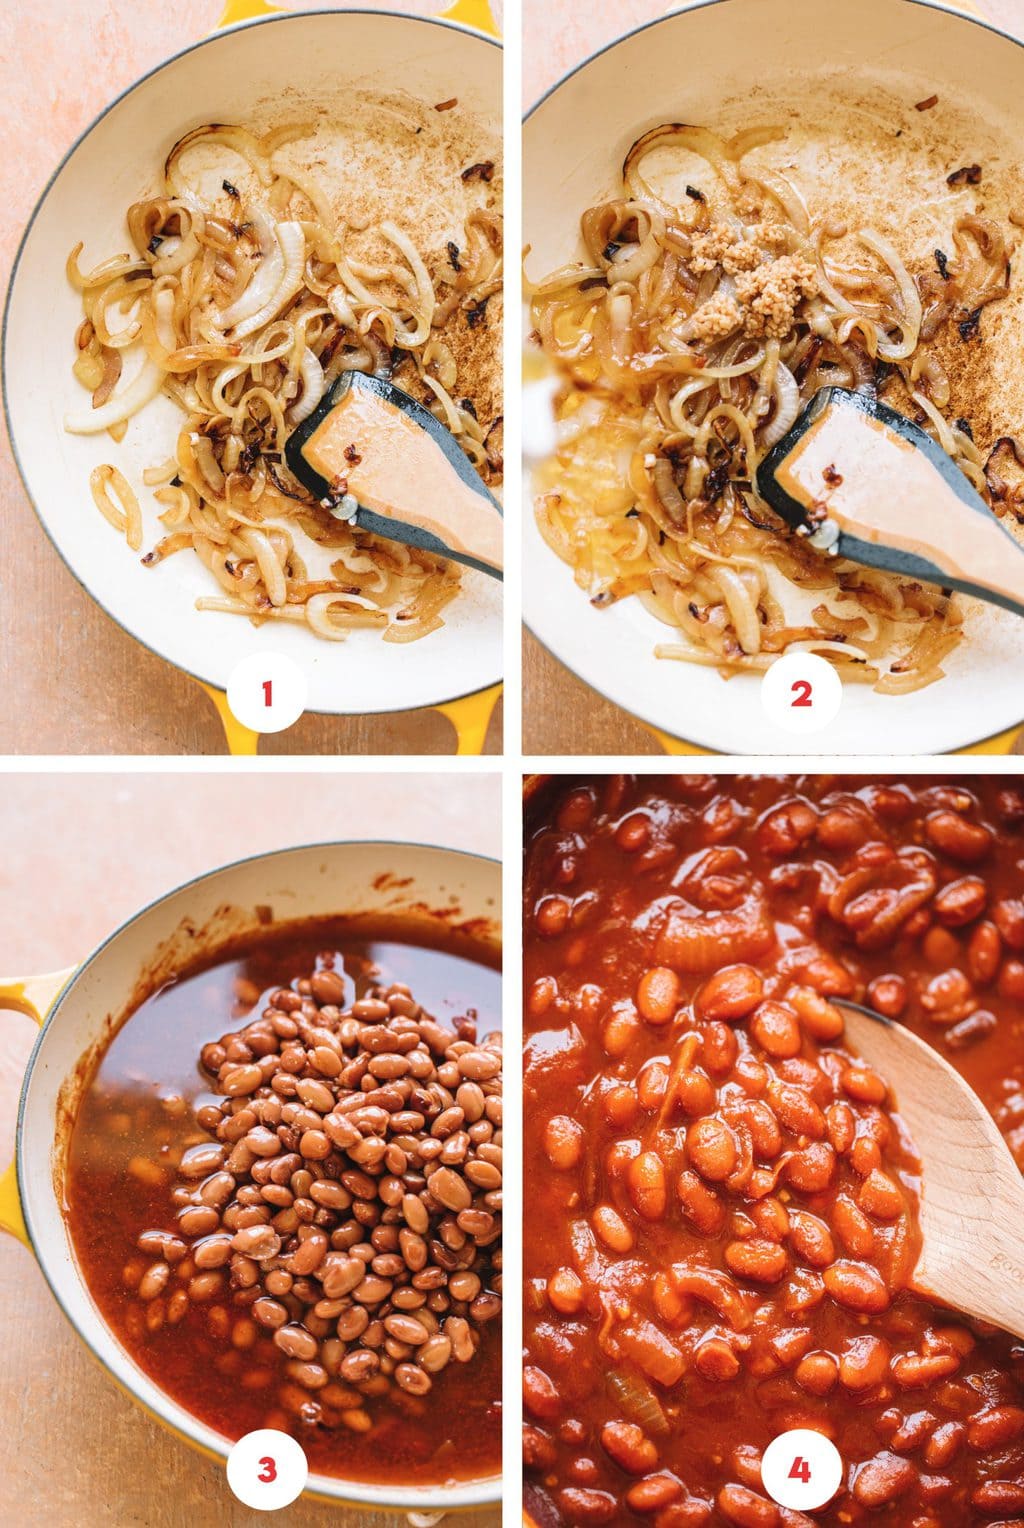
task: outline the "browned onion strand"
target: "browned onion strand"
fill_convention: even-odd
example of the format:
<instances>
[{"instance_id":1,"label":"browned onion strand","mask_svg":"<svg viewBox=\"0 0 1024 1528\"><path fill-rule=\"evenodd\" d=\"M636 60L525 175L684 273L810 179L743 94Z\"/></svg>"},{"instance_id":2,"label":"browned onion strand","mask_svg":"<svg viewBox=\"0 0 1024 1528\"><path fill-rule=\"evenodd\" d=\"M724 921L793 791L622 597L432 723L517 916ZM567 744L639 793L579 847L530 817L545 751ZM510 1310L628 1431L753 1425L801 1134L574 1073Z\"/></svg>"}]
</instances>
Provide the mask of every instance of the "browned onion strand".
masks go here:
<instances>
[{"instance_id":1,"label":"browned onion strand","mask_svg":"<svg viewBox=\"0 0 1024 1528\"><path fill-rule=\"evenodd\" d=\"M951 387L940 352L928 345L954 323L967 343L983 306L1007 294L1010 273L1005 234L994 221L967 212L950 229L954 253L938 268L911 274L894 242L877 229L813 222L798 185L782 173L744 168L745 153L784 136L780 128L756 128L727 140L704 128L667 124L638 138L624 161L622 195L587 209L581 220L584 258L528 286L537 341L565 379L557 400L558 444L554 459L540 470L536 512L541 532L597 607L634 595L675 634L655 654L733 672L764 669L781 653L807 649L826 657L848 679L869 682L882 693L907 693L934 681L961 634L960 602L944 590L827 556L790 531L757 495L755 473L761 459L820 388L836 384L872 393L912 416L939 441L997 512L1018 508L1024 487L1007 484L996 469L1019 457L1016 442L1006 441L985 460L964 424L946 419ZM646 160L654 152L702 157L713 172L672 202L647 179Z\"/></svg>"},{"instance_id":2,"label":"browned onion strand","mask_svg":"<svg viewBox=\"0 0 1024 1528\"><path fill-rule=\"evenodd\" d=\"M68 258L68 278L81 294L84 318L76 334L75 376L92 394L92 407L68 414L68 430L122 438L129 419L162 391L182 412L173 459L143 475L161 506L165 535L142 559L149 567L186 548L194 551L213 577L216 593L196 600L199 608L295 622L332 641L361 626L376 626L390 643L416 640L443 625L441 612L460 590L459 567L423 551L361 532L320 504L290 475L282 455L287 438L345 370L391 376L446 424L489 486L501 482L500 417L479 417L460 369L467 338L502 283L502 228L484 193L466 218L464 236L430 272L409 233L384 217L372 229L387 255L372 265L352 235L366 232L364 222L340 223L316 177L282 165L276 151L315 130L305 122L259 137L240 127L204 126L185 136L167 157L162 194L132 205L126 215L133 253L106 260L86 275L79 270L80 243ZM213 198L188 172L184 157L200 139L225 146L246 161L253 189L242 191L227 180ZM141 538L141 508L132 486L117 472L118 509L105 491L115 469L107 467L93 497L110 524Z\"/></svg>"}]
</instances>

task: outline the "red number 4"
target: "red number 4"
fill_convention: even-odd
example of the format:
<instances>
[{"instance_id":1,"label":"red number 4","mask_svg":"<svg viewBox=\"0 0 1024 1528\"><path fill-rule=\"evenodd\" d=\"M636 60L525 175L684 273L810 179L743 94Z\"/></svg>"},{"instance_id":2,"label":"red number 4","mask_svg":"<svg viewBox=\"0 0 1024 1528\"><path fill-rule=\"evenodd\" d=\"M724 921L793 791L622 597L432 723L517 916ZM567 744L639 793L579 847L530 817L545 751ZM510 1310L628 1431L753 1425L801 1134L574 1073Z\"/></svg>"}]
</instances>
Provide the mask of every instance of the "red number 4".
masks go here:
<instances>
[{"instance_id":1,"label":"red number 4","mask_svg":"<svg viewBox=\"0 0 1024 1528\"><path fill-rule=\"evenodd\" d=\"M258 1461L263 1468L262 1472L258 1476L259 1481L266 1483L273 1482L277 1477L276 1465L274 1458L267 1456Z\"/></svg>"},{"instance_id":2,"label":"red number 4","mask_svg":"<svg viewBox=\"0 0 1024 1528\"><path fill-rule=\"evenodd\" d=\"M272 681L268 680L263 682L262 686L265 698L265 706L269 708L272 707Z\"/></svg>"},{"instance_id":3,"label":"red number 4","mask_svg":"<svg viewBox=\"0 0 1024 1528\"><path fill-rule=\"evenodd\" d=\"M810 707L812 703L812 686L807 680L798 680L792 686L792 693L795 697L791 703L792 707Z\"/></svg>"},{"instance_id":4,"label":"red number 4","mask_svg":"<svg viewBox=\"0 0 1024 1528\"><path fill-rule=\"evenodd\" d=\"M805 1484L809 1483L811 1478L810 1464L799 1455L794 1460L789 1474L789 1478L799 1480Z\"/></svg>"}]
</instances>

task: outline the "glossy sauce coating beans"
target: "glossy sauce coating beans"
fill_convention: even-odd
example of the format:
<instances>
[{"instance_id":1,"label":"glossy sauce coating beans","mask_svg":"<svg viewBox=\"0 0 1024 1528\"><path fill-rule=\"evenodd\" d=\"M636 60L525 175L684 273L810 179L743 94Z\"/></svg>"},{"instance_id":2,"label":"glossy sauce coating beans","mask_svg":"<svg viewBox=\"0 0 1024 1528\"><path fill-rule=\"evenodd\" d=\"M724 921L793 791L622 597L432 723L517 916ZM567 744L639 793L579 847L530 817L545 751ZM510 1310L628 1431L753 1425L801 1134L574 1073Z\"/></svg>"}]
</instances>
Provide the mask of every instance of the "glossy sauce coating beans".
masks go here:
<instances>
[{"instance_id":1,"label":"glossy sauce coating beans","mask_svg":"<svg viewBox=\"0 0 1024 1528\"><path fill-rule=\"evenodd\" d=\"M294 1433L316 1470L357 1478L433 1482L494 1472L500 1448L502 1089L500 1040L483 1016L498 1013L498 975L472 959L475 943L440 950L346 938L339 955L332 927L276 941L177 982L134 1014L103 1057L73 1133L70 1170L71 1228L87 1280L105 1314L136 1360L189 1409L232 1438L266 1425ZM175 1092L138 1083L146 1075L176 1078ZM443 1022L422 1009L416 993L428 992Z\"/></svg>"},{"instance_id":2,"label":"glossy sauce coating beans","mask_svg":"<svg viewBox=\"0 0 1024 1528\"><path fill-rule=\"evenodd\" d=\"M1024 1346L928 1304L905 1289L918 1254L918 1168L883 1077L845 1047L839 996L867 1002L925 1036L976 1086L1024 1166L1024 1056L1018 1003L1024 992L1024 784L1001 776L971 783L703 778L612 778L549 786L528 826L525 909L526 1151L524 1445L528 1504L543 1525L652 1524L654 1528L828 1528L869 1523L888 1528L954 1528L1024 1522ZM809 1517L777 1506L761 1488L760 1457L771 1438L798 1426L820 1429L837 1444L847 1469L839 1496ZM558 927L538 919L538 910L557 895Z\"/></svg>"}]
</instances>

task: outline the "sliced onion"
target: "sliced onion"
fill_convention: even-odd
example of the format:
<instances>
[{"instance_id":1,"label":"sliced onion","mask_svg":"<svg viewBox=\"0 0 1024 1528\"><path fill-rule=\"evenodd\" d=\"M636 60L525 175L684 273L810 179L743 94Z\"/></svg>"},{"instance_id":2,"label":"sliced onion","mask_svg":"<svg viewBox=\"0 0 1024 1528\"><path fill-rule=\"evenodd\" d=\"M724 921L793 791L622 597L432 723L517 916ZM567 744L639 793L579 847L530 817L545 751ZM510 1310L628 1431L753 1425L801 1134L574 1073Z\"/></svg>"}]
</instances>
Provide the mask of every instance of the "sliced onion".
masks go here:
<instances>
[{"instance_id":1,"label":"sliced onion","mask_svg":"<svg viewBox=\"0 0 1024 1528\"><path fill-rule=\"evenodd\" d=\"M287 416L289 423L297 425L310 416L317 407L325 391L325 379L323 369L315 353L307 346L304 350L300 366L300 375L302 386L302 391L298 402L289 409Z\"/></svg>"},{"instance_id":2,"label":"sliced onion","mask_svg":"<svg viewBox=\"0 0 1024 1528\"><path fill-rule=\"evenodd\" d=\"M85 435L99 433L131 417L153 399L160 391L165 373L157 364L147 358L136 377L120 394L116 394L98 409L72 411L64 416L64 428L70 433Z\"/></svg>"},{"instance_id":3,"label":"sliced onion","mask_svg":"<svg viewBox=\"0 0 1024 1528\"><path fill-rule=\"evenodd\" d=\"M223 330L230 329L263 308L280 283L284 268L284 256L276 235L274 224L262 209L253 206L248 215L256 231L260 249L261 262L242 294L227 308L216 315L216 321Z\"/></svg>"},{"instance_id":4,"label":"sliced onion","mask_svg":"<svg viewBox=\"0 0 1024 1528\"><path fill-rule=\"evenodd\" d=\"M884 336L879 338L878 353L883 359L890 361L906 359L912 354L918 343L923 314L921 300L916 286L894 246L875 230L870 228L859 231L857 237L889 266L898 283L902 313L900 325L902 331L901 341L894 343Z\"/></svg>"},{"instance_id":5,"label":"sliced onion","mask_svg":"<svg viewBox=\"0 0 1024 1528\"><path fill-rule=\"evenodd\" d=\"M762 442L766 449L773 447L786 433L795 421L800 409L800 391L795 379L786 365L780 361L777 366L774 389L776 405L775 414L763 431Z\"/></svg>"},{"instance_id":6,"label":"sliced onion","mask_svg":"<svg viewBox=\"0 0 1024 1528\"><path fill-rule=\"evenodd\" d=\"M261 328L280 312L302 287L305 261L305 238L301 225L295 221L286 221L278 224L275 231L282 263L280 281L262 306L234 326L232 339L240 339Z\"/></svg>"}]
</instances>

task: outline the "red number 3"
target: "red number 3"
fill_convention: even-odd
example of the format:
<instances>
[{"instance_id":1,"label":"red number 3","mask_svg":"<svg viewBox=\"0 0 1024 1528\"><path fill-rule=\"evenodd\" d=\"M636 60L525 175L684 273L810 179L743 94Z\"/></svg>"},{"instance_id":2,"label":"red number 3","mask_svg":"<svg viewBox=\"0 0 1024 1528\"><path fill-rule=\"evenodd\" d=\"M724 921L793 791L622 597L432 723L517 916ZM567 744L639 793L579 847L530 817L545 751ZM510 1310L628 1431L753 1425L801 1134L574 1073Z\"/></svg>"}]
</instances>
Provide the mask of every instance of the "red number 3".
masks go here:
<instances>
[{"instance_id":1,"label":"red number 3","mask_svg":"<svg viewBox=\"0 0 1024 1528\"><path fill-rule=\"evenodd\" d=\"M276 1480L277 1474L275 1460L269 1456L261 1459L259 1462L263 1468L263 1472L258 1475L259 1482L270 1483Z\"/></svg>"},{"instance_id":2,"label":"red number 3","mask_svg":"<svg viewBox=\"0 0 1024 1528\"><path fill-rule=\"evenodd\" d=\"M811 1472L809 1463L799 1456L794 1459L788 1478L799 1480L805 1484L809 1483L811 1478Z\"/></svg>"},{"instance_id":3,"label":"red number 3","mask_svg":"<svg viewBox=\"0 0 1024 1528\"><path fill-rule=\"evenodd\" d=\"M792 707L810 707L812 703L812 686L807 680L798 680L792 686L792 693L795 697L791 703Z\"/></svg>"}]
</instances>

